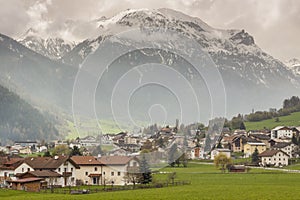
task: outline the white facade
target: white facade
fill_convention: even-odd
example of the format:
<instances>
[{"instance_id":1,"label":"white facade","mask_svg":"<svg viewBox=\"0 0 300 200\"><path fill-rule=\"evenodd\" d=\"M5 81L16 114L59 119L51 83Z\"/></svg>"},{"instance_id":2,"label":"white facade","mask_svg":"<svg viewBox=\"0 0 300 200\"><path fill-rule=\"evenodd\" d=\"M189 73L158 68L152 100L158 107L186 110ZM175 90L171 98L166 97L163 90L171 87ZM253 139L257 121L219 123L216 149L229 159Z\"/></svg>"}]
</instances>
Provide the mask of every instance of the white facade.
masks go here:
<instances>
[{"instance_id":1,"label":"white facade","mask_svg":"<svg viewBox=\"0 0 300 200\"><path fill-rule=\"evenodd\" d=\"M61 180L56 181L60 183L59 185L62 185L63 187L68 186L76 186L76 167L68 161L67 161L64 163L54 171L64 176L60 178L57 178Z\"/></svg>"},{"instance_id":2,"label":"white facade","mask_svg":"<svg viewBox=\"0 0 300 200\"><path fill-rule=\"evenodd\" d=\"M288 164L288 162L289 156L285 153L281 151L279 151L273 155L269 156L262 156L261 159L261 164L264 166L269 165L273 165L277 167L282 166L287 166Z\"/></svg>"},{"instance_id":3,"label":"white facade","mask_svg":"<svg viewBox=\"0 0 300 200\"><path fill-rule=\"evenodd\" d=\"M294 149L296 146L296 145L292 143L282 148L274 148L274 149L283 151L284 152L289 155L289 156L291 159Z\"/></svg>"},{"instance_id":4,"label":"white facade","mask_svg":"<svg viewBox=\"0 0 300 200\"><path fill-rule=\"evenodd\" d=\"M84 183L82 184L91 185L99 185L101 184L101 180L100 177L91 177L91 174L101 174L102 172L102 166L96 165L80 165L80 168L78 169L76 169L76 179L79 180L80 180Z\"/></svg>"},{"instance_id":5,"label":"white facade","mask_svg":"<svg viewBox=\"0 0 300 200\"><path fill-rule=\"evenodd\" d=\"M118 185L133 184L129 182L131 181L126 180L126 178L125 178L128 171L128 167L139 167L139 163L134 159L131 159L127 164L121 165L123 164L115 165L107 165L103 166L102 180L103 184L111 184Z\"/></svg>"},{"instance_id":6,"label":"white facade","mask_svg":"<svg viewBox=\"0 0 300 200\"><path fill-rule=\"evenodd\" d=\"M231 151L228 149L215 149L211 151L211 160L214 160L215 156L219 155L221 153L225 155L226 155L226 157L230 158L231 156Z\"/></svg>"},{"instance_id":7,"label":"white facade","mask_svg":"<svg viewBox=\"0 0 300 200\"><path fill-rule=\"evenodd\" d=\"M26 163L24 161L22 164L15 169L14 173L15 175L18 174L24 173L28 171L34 171L34 169Z\"/></svg>"},{"instance_id":8,"label":"white facade","mask_svg":"<svg viewBox=\"0 0 300 200\"><path fill-rule=\"evenodd\" d=\"M283 126L279 126L271 130L271 139L280 138L278 139L283 138L292 138L293 136L293 130L287 127Z\"/></svg>"}]
</instances>

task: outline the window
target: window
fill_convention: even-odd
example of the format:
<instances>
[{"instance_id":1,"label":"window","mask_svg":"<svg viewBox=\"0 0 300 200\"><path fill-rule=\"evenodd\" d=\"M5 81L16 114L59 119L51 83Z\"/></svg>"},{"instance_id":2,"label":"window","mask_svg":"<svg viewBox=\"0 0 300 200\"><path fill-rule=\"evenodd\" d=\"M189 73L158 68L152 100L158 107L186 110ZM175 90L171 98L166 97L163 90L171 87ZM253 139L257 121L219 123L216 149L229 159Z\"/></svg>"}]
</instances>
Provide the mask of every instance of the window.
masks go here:
<instances>
[{"instance_id":1,"label":"window","mask_svg":"<svg viewBox=\"0 0 300 200\"><path fill-rule=\"evenodd\" d=\"M85 175L88 176L88 172L85 172Z\"/></svg>"},{"instance_id":2,"label":"window","mask_svg":"<svg viewBox=\"0 0 300 200\"><path fill-rule=\"evenodd\" d=\"M103 175L105 175L105 171L104 170Z\"/></svg>"},{"instance_id":3,"label":"window","mask_svg":"<svg viewBox=\"0 0 300 200\"><path fill-rule=\"evenodd\" d=\"M111 176L114 176L114 172L111 172Z\"/></svg>"},{"instance_id":4,"label":"window","mask_svg":"<svg viewBox=\"0 0 300 200\"><path fill-rule=\"evenodd\" d=\"M27 171L30 171L30 168L27 168Z\"/></svg>"},{"instance_id":5,"label":"window","mask_svg":"<svg viewBox=\"0 0 300 200\"><path fill-rule=\"evenodd\" d=\"M122 175L121 174L121 172L118 172L118 176Z\"/></svg>"},{"instance_id":6,"label":"window","mask_svg":"<svg viewBox=\"0 0 300 200\"><path fill-rule=\"evenodd\" d=\"M64 172L67 172L67 168L64 168Z\"/></svg>"},{"instance_id":7,"label":"window","mask_svg":"<svg viewBox=\"0 0 300 200\"><path fill-rule=\"evenodd\" d=\"M73 168L71 168L71 172L73 172Z\"/></svg>"},{"instance_id":8,"label":"window","mask_svg":"<svg viewBox=\"0 0 300 200\"><path fill-rule=\"evenodd\" d=\"M60 170L62 169L58 168L58 172L62 171Z\"/></svg>"},{"instance_id":9,"label":"window","mask_svg":"<svg viewBox=\"0 0 300 200\"><path fill-rule=\"evenodd\" d=\"M24 168L22 168L22 172L24 172Z\"/></svg>"},{"instance_id":10,"label":"window","mask_svg":"<svg viewBox=\"0 0 300 200\"><path fill-rule=\"evenodd\" d=\"M94 171L97 171L97 167L96 168L95 166Z\"/></svg>"},{"instance_id":11,"label":"window","mask_svg":"<svg viewBox=\"0 0 300 200\"><path fill-rule=\"evenodd\" d=\"M133 166L136 167L137 166L137 162L133 162Z\"/></svg>"}]
</instances>

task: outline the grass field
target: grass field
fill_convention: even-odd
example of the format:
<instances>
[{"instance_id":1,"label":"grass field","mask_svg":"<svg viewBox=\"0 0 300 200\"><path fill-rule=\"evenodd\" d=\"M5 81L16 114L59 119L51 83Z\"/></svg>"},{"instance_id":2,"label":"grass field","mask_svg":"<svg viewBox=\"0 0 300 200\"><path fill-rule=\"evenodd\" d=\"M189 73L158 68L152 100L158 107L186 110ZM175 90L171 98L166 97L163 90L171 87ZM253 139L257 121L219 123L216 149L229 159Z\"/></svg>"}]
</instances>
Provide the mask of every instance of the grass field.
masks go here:
<instances>
[{"instance_id":1,"label":"grass field","mask_svg":"<svg viewBox=\"0 0 300 200\"><path fill-rule=\"evenodd\" d=\"M271 129L277 126L285 125L286 126L300 126L300 112L296 112L287 116L279 117L279 122L275 122L275 119L264 120L259 122L246 122L245 125L247 130L257 130L264 129L264 127Z\"/></svg>"},{"instance_id":2,"label":"grass field","mask_svg":"<svg viewBox=\"0 0 300 200\"><path fill-rule=\"evenodd\" d=\"M292 174L280 172L273 172L260 169L253 169L248 173L237 174L231 173L221 174L213 165L209 165L198 163L193 163L187 168L165 168L160 171L169 172L177 172L177 179L185 180L189 180L193 183L190 185L169 187L167 188L134 190L114 192L107 192L85 195L73 195L33 193L29 193L25 192L8 190L0 190L0 199L10 199L15 200L28 199L32 200L39 199L86 199L90 200L97 199L141 199L145 200L150 199L273 199L299 199L300 185L300 174ZM153 178L156 180L164 180L169 175L165 174L158 174Z\"/></svg>"}]
</instances>

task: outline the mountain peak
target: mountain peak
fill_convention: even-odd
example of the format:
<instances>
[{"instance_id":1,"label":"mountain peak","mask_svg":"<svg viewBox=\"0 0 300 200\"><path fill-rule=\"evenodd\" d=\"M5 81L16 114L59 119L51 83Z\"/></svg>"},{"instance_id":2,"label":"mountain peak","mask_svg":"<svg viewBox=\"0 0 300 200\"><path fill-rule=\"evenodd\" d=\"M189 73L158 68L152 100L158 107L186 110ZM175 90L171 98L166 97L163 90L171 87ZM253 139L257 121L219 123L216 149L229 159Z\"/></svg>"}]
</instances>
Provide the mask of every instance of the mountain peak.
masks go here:
<instances>
[{"instance_id":1,"label":"mountain peak","mask_svg":"<svg viewBox=\"0 0 300 200\"><path fill-rule=\"evenodd\" d=\"M23 35L19 37L18 41L25 46L30 49L42 55L55 60L62 58L66 53L72 50L75 46L75 42L68 41L58 37L52 37L48 36L44 37L39 33L39 31L33 28L29 28Z\"/></svg>"},{"instance_id":2,"label":"mountain peak","mask_svg":"<svg viewBox=\"0 0 300 200\"><path fill-rule=\"evenodd\" d=\"M300 60L296 58L292 58L294 59L291 59L285 62L285 64L288 68L289 69L295 74L295 75L300 76Z\"/></svg>"}]
</instances>

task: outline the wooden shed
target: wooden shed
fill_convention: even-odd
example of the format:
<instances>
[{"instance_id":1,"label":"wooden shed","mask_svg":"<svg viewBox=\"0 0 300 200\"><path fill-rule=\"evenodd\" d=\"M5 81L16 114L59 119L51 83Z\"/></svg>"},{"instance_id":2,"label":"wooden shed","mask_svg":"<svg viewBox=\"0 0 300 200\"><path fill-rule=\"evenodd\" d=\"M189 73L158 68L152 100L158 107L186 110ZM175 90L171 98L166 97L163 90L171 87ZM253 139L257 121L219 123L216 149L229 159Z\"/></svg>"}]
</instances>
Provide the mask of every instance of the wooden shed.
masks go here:
<instances>
[{"instance_id":1,"label":"wooden shed","mask_svg":"<svg viewBox=\"0 0 300 200\"><path fill-rule=\"evenodd\" d=\"M229 171L232 172L245 172L246 171L246 167L243 165L232 165L231 167L230 165Z\"/></svg>"},{"instance_id":2,"label":"wooden shed","mask_svg":"<svg viewBox=\"0 0 300 200\"><path fill-rule=\"evenodd\" d=\"M32 178L27 178L11 181L10 182L12 185L12 189L17 190L21 190L33 192L37 192L40 191L41 187L41 183L44 179L43 178L39 178L31 177Z\"/></svg>"}]
</instances>

